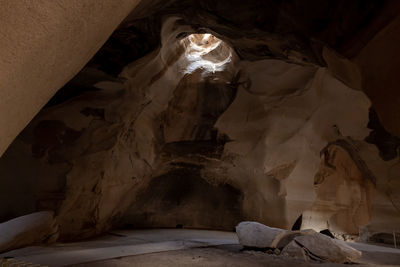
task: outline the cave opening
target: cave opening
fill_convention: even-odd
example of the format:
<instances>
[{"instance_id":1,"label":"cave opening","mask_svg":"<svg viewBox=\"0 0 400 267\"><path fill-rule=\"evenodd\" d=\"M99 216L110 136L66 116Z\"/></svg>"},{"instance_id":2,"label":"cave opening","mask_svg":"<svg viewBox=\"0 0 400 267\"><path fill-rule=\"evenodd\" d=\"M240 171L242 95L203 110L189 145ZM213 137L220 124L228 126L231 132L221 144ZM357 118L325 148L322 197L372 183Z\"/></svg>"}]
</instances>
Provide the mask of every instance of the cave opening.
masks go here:
<instances>
[{"instance_id":1,"label":"cave opening","mask_svg":"<svg viewBox=\"0 0 400 267\"><path fill-rule=\"evenodd\" d=\"M214 74L215 72L219 72L224 70L227 64L231 62L232 58L232 51L225 42L219 39L213 35L209 33L205 33L201 34L199 33L195 34L191 34L180 41L185 48L185 55L189 63L185 71L186 74L190 74L200 67L203 71L203 75L210 73Z\"/></svg>"},{"instance_id":2,"label":"cave opening","mask_svg":"<svg viewBox=\"0 0 400 267\"><path fill-rule=\"evenodd\" d=\"M195 165L185 166L181 163L179 168L175 168L167 173L156 178L151 181L147 189L140 193L134 204L129 209L126 213L124 220L125 227L132 228L173 228L177 226L180 228L187 228L221 230L230 231L243 219L241 213L241 192L228 184L213 185L203 178L201 174L201 166Z\"/></svg>"}]
</instances>

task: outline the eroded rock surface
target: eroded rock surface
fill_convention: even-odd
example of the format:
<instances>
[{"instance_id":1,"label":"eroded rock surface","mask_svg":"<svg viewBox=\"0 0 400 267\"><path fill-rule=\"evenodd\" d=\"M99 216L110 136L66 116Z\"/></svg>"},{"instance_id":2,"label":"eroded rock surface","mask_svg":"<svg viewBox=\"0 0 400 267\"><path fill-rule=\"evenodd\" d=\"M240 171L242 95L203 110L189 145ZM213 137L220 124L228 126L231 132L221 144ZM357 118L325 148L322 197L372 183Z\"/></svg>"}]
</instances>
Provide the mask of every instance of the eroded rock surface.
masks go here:
<instances>
[{"instance_id":1,"label":"eroded rock surface","mask_svg":"<svg viewBox=\"0 0 400 267\"><path fill-rule=\"evenodd\" d=\"M44 211L22 216L0 224L0 252L4 252L13 249L39 243L48 243L55 242L58 237L58 225L54 218L54 213Z\"/></svg>"},{"instance_id":2,"label":"eroded rock surface","mask_svg":"<svg viewBox=\"0 0 400 267\"><path fill-rule=\"evenodd\" d=\"M349 246L340 240L336 240L319 233L316 233L312 235L304 235L295 237L294 241L304 249L310 258L317 260L339 263L350 263L355 261L362 256L361 252ZM296 250L295 252L296 257L298 252Z\"/></svg>"},{"instance_id":3,"label":"eroded rock surface","mask_svg":"<svg viewBox=\"0 0 400 267\"><path fill-rule=\"evenodd\" d=\"M240 244L246 247L255 248L269 248L273 247L273 243L276 237L283 232L286 231L281 229L276 228L272 228L262 224L255 222L241 222L236 228L236 232L238 236Z\"/></svg>"},{"instance_id":4,"label":"eroded rock surface","mask_svg":"<svg viewBox=\"0 0 400 267\"><path fill-rule=\"evenodd\" d=\"M295 241L293 240L283 249L282 254L284 256L289 256L297 259L306 261L306 262L310 260L310 258L307 254L306 251Z\"/></svg>"},{"instance_id":5,"label":"eroded rock surface","mask_svg":"<svg viewBox=\"0 0 400 267\"><path fill-rule=\"evenodd\" d=\"M275 227L289 230L298 218L302 218L301 228L328 229L340 235L357 234L362 228L367 233L392 232L400 220L397 146L392 145L382 153L382 139L389 140L388 135L374 126L380 134L371 135L369 111L372 103L359 87L364 88L357 75L370 72L357 70L364 62L340 58L336 52L354 56L350 48L359 46L348 40L359 25L370 22L368 18L384 8L382 3L342 1L342 5L357 11L357 2L365 7L362 14L331 12L332 8L340 9L336 1L315 4L320 13L299 2L279 5L272 1L250 1L255 11L242 12L242 1L234 1L229 5L205 1L151 1L145 2L127 18L96 58L41 111L9 148L0 162L2 199L0 219L4 220L39 210L51 209L56 212L62 239L77 239L93 236L120 225L164 227L182 226L232 230L240 221L253 220ZM201 214L221 214L218 220L205 219ZM347 17L344 29L334 22ZM331 53L321 48L327 45L337 51ZM319 37L310 44L307 40L310 35ZM364 51L371 51L376 45L372 44ZM133 45L142 40L147 45ZM375 34L385 25L374 28ZM15 202L10 193L19 197ZM319 18L327 18L322 25ZM323 28L309 27L318 24Z\"/></svg>"},{"instance_id":6,"label":"eroded rock surface","mask_svg":"<svg viewBox=\"0 0 400 267\"><path fill-rule=\"evenodd\" d=\"M298 231L288 231L277 228L272 228L256 222L241 222L236 228L236 232L238 236L240 244L249 249L270 249L275 248L274 253L278 255L290 256L307 261L312 260L327 262L342 263L350 263L354 262L362 256L361 252L349 246L343 241L332 238L312 230Z\"/></svg>"},{"instance_id":7,"label":"eroded rock surface","mask_svg":"<svg viewBox=\"0 0 400 267\"><path fill-rule=\"evenodd\" d=\"M119 1L105 0L87 0L76 2L59 0L55 1L26 2L6 1L2 3L0 10L1 24L0 37L0 74L0 155L2 155L9 144L56 92L82 68L103 44L119 24L139 2L139 0L123 0Z\"/></svg>"}]
</instances>

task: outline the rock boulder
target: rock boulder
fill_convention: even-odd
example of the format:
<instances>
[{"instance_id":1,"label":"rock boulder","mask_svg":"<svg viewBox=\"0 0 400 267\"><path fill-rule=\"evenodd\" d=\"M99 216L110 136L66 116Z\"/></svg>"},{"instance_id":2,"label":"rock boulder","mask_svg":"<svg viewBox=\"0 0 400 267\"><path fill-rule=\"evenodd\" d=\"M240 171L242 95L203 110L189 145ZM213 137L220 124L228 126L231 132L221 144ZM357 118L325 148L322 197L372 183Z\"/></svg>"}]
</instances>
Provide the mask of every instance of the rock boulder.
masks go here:
<instances>
[{"instance_id":1,"label":"rock boulder","mask_svg":"<svg viewBox=\"0 0 400 267\"><path fill-rule=\"evenodd\" d=\"M0 224L0 253L25 246L37 243L48 243L56 241L58 234L58 226L56 223L53 212L47 211L42 211L19 217Z\"/></svg>"},{"instance_id":2,"label":"rock boulder","mask_svg":"<svg viewBox=\"0 0 400 267\"><path fill-rule=\"evenodd\" d=\"M346 263L354 262L362 256L361 252L349 246L343 241L332 238L313 230L289 231L277 228L272 228L259 223L246 221L247 222L242 222L235 228L241 245L252 248L275 248L275 251L279 250L283 256L289 256L305 260L305 261L314 260L323 262Z\"/></svg>"},{"instance_id":3,"label":"rock boulder","mask_svg":"<svg viewBox=\"0 0 400 267\"><path fill-rule=\"evenodd\" d=\"M306 252L309 255L315 256L322 261L332 262L339 263L350 263L356 261L363 254L359 251L349 246L343 241L331 238L325 235L318 233L311 235L304 235L295 237L294 241L302 247Z\"/></svg>"},{"instance_id":4,"label":"rock boulder","mask_svg":"<svg viewBox=\"0 0 400 267\"><path fill-rule=\"evenodd\" d=\"M272 247L273 242L277 236L286 231L281 229L269 227L265 225L255 222L246 221L241 223L236 227L236 231L239 239L240 244L246 247L259 248L268 248Z\"/></svg>"}]
</instances>

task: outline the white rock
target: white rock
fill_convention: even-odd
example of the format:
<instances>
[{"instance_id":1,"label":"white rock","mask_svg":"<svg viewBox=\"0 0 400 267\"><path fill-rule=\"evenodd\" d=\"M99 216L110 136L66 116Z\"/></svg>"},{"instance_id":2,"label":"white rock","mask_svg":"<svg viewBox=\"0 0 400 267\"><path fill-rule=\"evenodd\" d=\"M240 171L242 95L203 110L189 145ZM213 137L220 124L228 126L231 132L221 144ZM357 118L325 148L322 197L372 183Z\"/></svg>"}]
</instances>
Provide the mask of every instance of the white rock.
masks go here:
<instances>
[{"instance_id":1,"label":"white rock","mask_svg":"<svg viewBox=\"0 0 400 267\"><path fill-rule=\"evenodd\" d=\"M296 241L292 240L282 251L282 255L284 256L288 256L293 257L297 259L301 259L305 261L309 261L310 259L306 252L301 246L296 243Z\"/></svg>"},{"instance_id":2,"label":"white rock","mask_svg":"<svg viewBox=\"0 0 400 267\"><path fill-rule=\"evenodd\" d=\"M236 232L238 236L240 244L244 246L250 247L265 248L270 247L277 236L286 231L281 229L269 227L259 223L246 221L240 223L236 228Z\"/></svg>"},{"instance_id":3,"label":"white rock","mask_svg":"<svg viewBox=\"0 0 400 267\"><path fill-rule=\"evenodd\" d=\"M55 241L58 235L58 226L55 221L53 212L47 211L38 212L16 218L0 224L0 252L2 252L33 244L38 243Z\"/></svg>"},{"instance_id":4,"label":"white rock","mask_svg":"<svg viewBox=\"0 0 400 267\"><path fill-rule=\"evenodd\" d=\"M362 253L359 251L349 246L344 242L339 240L333 239L320 233L316 233L311 235L303 235L295 237L294 240L298 244L304 248L306 252L310 255L314 255L324 261L339 263L353 262L361 257Z\"/></svg>"},{"instance_id":5,"label":"white rock","mask_svg":"<svg viewBox=\"0 0 400 267\"><path fill-rule=\"evenodd\" d=\"M296 236L305 235L312 235L316 233L318 233L317 232L311 229L307 229L303 230L289 231L285 231L276 236L274 240L271 244L271 247L281 249L287 246Z\"/></svg>"}]
</instances>

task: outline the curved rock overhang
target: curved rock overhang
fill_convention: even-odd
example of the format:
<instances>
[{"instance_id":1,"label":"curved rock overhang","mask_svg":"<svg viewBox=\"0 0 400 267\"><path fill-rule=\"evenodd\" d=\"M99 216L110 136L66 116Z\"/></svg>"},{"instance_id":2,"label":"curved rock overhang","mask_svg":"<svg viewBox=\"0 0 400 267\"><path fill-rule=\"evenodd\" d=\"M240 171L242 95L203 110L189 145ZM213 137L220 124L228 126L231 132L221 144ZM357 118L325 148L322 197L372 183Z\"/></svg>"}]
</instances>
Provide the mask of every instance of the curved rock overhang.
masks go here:
<instances>
[{"instance_id":1,"label":"curved rock overhang","mask_svg":"<svg viewBox=\"0 0 400 267\"><path fill-rule=\"evenodd\" d=\"M1 25L0 34L0 117L0 156L18 134L57 91L61 87L77 74L80 70L100 48L119 24L139 2L139 0L123 0L119 1L109 0L94 0L76 1L59 0L53 1L26 2L22 1L4 1L0 8L0 21Z\"/></svg>"}]
</instances>

